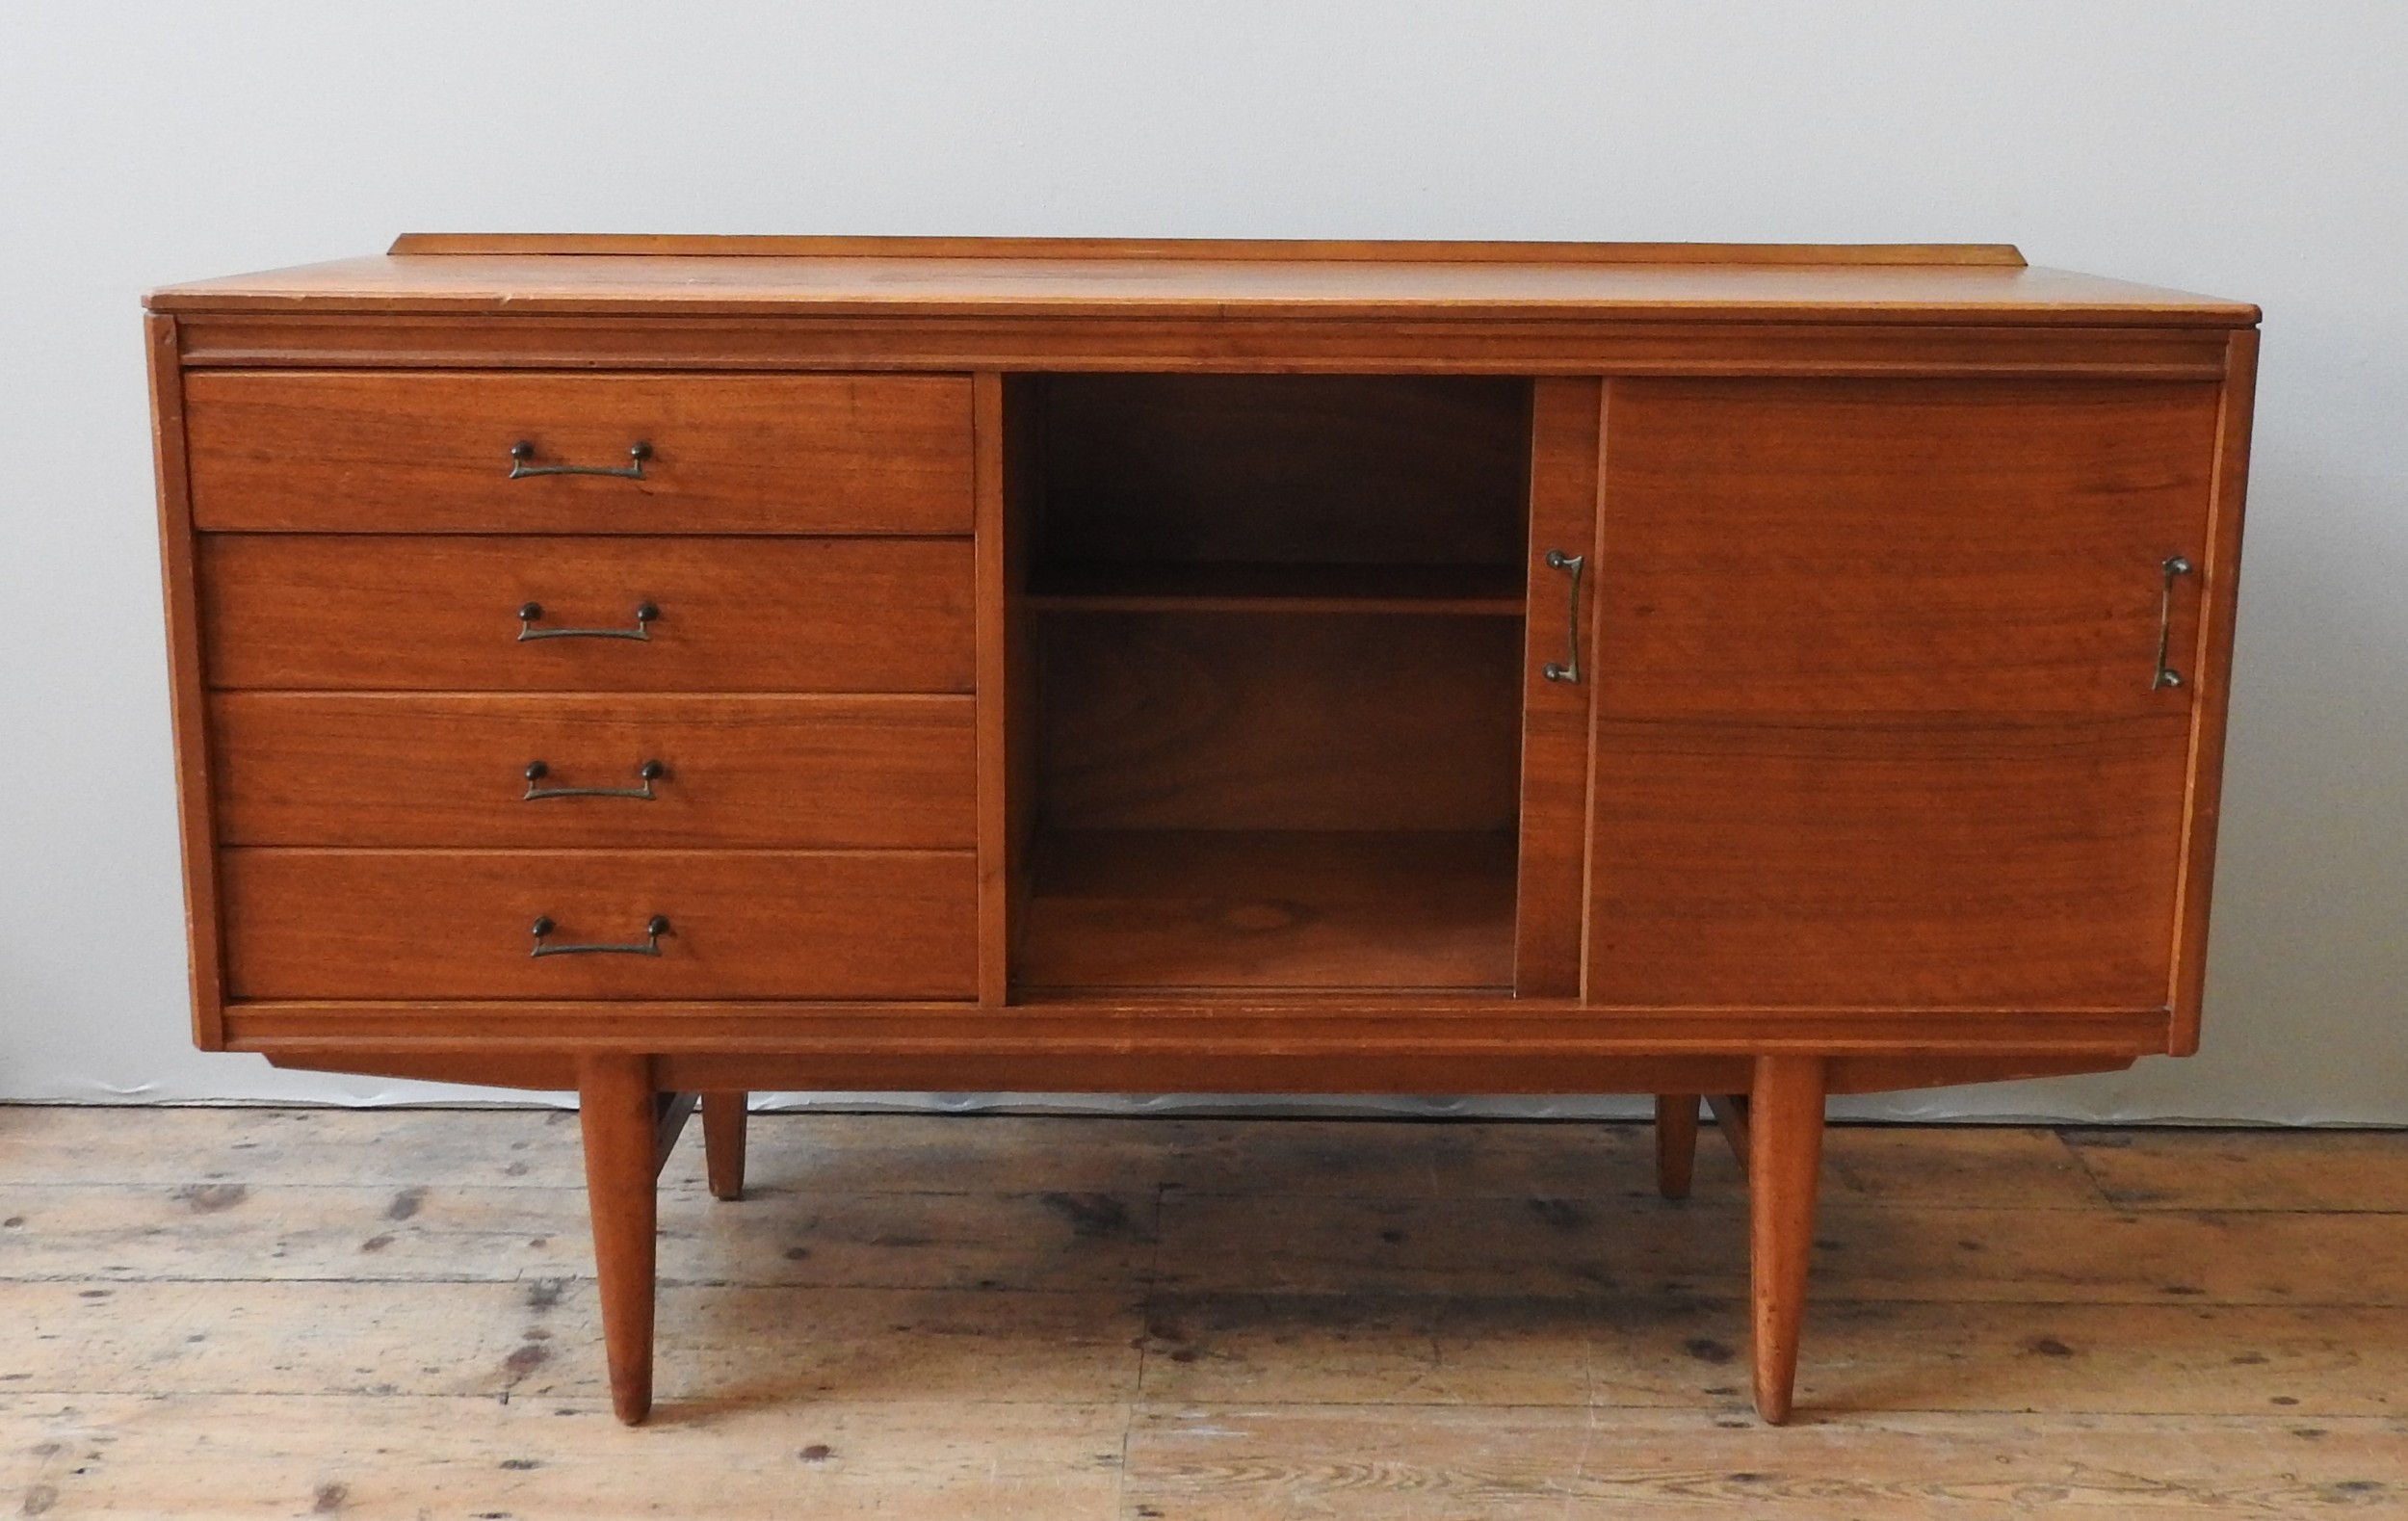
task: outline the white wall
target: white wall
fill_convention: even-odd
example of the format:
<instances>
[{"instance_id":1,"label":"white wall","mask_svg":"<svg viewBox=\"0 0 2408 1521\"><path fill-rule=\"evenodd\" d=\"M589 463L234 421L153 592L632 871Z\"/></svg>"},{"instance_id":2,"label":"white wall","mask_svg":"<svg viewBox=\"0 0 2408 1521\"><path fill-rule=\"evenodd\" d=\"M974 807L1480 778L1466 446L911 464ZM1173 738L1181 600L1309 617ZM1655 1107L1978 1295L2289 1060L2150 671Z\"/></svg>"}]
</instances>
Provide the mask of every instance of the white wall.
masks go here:
<instances>
[{"instance_id":1,"label":"white wall","mask_svg":"<svg viewBox=\"0 0 2408 1521\"><path fill-rule=\"evenodd\" d=\"M11 0L0 8L0 1096L36 1099L356 1098L432 1090L291 1073L189 1051L137 296L151 284L373 250L403 229L2015 242L2043 262L2260 302L2267 315L2205 1056L2106 1079L1909 1097L1866 1112L2408 1121L2408 938L2397 926L2408 884L2408 182L2401 178L2408 8L2390 3L1855 0L1835 4L991 3L627 5L605 0L326 5Z\"/></svg>"}]
</instances>

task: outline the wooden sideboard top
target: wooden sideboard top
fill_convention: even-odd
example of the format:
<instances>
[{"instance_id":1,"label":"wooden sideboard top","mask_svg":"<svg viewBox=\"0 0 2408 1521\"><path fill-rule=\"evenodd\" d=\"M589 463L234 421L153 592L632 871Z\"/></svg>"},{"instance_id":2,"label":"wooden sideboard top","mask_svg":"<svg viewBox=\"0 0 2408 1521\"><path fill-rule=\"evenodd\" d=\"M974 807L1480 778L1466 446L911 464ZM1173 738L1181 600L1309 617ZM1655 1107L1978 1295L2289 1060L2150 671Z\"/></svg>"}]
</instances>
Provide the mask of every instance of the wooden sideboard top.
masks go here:
<instances>
[{"instance_id":1,"label":"wooden sideboard top","mask_svg":"<svg viewBox=\"0 0 2408 1521\"><path fill-rule=\"evenodd\" d=\"M1443 319L1561 318L1871 324L1943 321L2003 325L2246 328L2260 321L2255 305L2028 265L2007 245L1879 245L1860 246L520 235L406 235L383 254L171 286L150 293L146 304L161 312L375 312L578 314L979 316L1282 316Z\"/></svg>"}]
</instances>

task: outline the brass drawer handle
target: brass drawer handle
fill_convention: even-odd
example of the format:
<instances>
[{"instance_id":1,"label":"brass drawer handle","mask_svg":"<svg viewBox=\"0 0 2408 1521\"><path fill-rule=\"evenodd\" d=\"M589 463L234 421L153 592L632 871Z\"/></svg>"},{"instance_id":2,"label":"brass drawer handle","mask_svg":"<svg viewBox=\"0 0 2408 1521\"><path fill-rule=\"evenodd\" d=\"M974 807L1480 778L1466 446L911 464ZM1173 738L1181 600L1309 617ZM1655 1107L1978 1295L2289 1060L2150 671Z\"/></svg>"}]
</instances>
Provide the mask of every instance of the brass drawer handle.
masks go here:
<instances>
[{"instance_id":1,"label":"brass drawer handle","mask_svg":"<svg viewBox=\"0 0 2408 1521\"><path fill-rule=\"evenodd\" d=\"M664 916L656 914L648 919L644 927L645 940L637 943L548 944L546 938L557 927L549 916L539 916L534 920L530 930L535 943L529 955L534 957L567 955L611 954L657 957L661 955L658 943L660 937L670 931L669 921Z\"/></svg>"},{"instance_id":2,"label":"brass drawer handle","mask_svg":"<svg viewBox=\"0 0 2408 1521\"><path fill-rule=\"evenodd\" d=\"M619 798L653 800L657 798L651 783L666 776L666 767L656 759L645 760L636 769L641 784L635 788L541 786L537 785L550 774L547 763L538 759L528 763L522 772L528 786L520 800L528 801L575 797Z\"/></svg>"},{"instance_id":3,"label":"brass drawer handle","mask_svg":"<svg viewBox=\"0 0 2408 1521\"><path fill-rule=\"evenodd\" d=\"M658 608L650 602L640 603L634 611L636 625L633 629L537 628L532 625L544 615L540 603L530 601L521 605L516 614L521 625L516 637L519 642L563 638L602 638L649 642L648 624L661 616Z\"/></svg>"},{"instance_id":4,"label":"brass drawer handle","mask_svg":"<svg viewBox=\"0 0 2408 1521\"><path fill-rule=\"evenodd\" d=\"M1568 555L1558 549L1549 549L1543 560L1547 566L1566 572L1570 579L1569 608L1567 633L1567 661L1561 664L1550 662L1543 665L1541 674L1547 681L1579 684L1582 679L1579 663L1580 586L1585 556Z\"/></svg>"},{"instance_id":5,"label":"brass drawer handle","mask_svg":"<svg viewBox=\"0 0 2408 1521\"><path fill-rule=\"evenodd\" d=\"M2151 686L2152 691L2182 688L2186 679L2168 665L2173 589L2176 577L2190 574L2193 566L2183 556L2171 556L2161 562L2162 582L2156 673Z\"/></svg>"},{"instance_id":6,"label":"brass drawer handle","mask_svg":"<svg viewBox=\"0 0 2408 1521\"><path fill-rule=\"evenodd\" d=\"M532 441L522 439L512 444L508 452L512 462L507 480L545 476L583 475L640 480L645 479L643 465L653 453L648 441L638 440L628 450L630 464L622 467L565 464L534 464L535 446Z\"/></svg>"}]
</instances>

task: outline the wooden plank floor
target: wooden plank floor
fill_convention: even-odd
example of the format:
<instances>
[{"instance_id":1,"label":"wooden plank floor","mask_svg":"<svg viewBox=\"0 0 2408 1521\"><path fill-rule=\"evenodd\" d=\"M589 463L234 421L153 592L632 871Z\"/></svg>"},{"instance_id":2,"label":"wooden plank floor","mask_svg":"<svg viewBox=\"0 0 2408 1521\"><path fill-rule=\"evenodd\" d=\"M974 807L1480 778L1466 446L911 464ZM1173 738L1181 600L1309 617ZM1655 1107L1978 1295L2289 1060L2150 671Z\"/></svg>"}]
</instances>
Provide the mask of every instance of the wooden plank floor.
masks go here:
<instances>
[{"instance_id":1,"label":"wooden plank floor","mask_svg":"<svg viewBox=\"0 0 2408 1521\"><path fill-rule=\"evenodd\" d=\"M1796 1425L1769 1430L1747 1414L1742 1193L1711 1130L1691 1201L1656 1199L1645 1129L1607 1124L757 1115L747 1199L715 1204L702 1188L697 1126L664 1178L659 1411L641 1430L614 1424L604 1384L573 1115L515 1111L0 1109L0 1515L169 1517L877 1517L1149 1521L1738 1516L1859 1518L2408 1515L2408 1134L1842 1128L1831 1136Z\"/></svg>"}]
</instances>

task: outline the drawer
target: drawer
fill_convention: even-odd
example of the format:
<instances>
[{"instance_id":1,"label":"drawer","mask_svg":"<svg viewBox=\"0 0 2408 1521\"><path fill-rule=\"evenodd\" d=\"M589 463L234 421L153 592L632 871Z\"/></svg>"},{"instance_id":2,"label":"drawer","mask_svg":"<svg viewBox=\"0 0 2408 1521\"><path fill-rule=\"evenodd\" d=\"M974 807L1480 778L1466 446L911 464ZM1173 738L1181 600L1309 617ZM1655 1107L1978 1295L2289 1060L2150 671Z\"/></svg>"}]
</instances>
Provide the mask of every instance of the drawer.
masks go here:
<instances>
[{"instance_id":1,"label":"drawer","mask_svg":"<svg viewBox=\"0 0 2408 1521\"><path fill-rule=\"evenodd\" d=\"M596 375L200 371L185 380L187 446L195 523L204 529L361 532L774 533L967 534L972 522L971 384L965 377Z\"/></svg>"},{"instance_id":2,"label":"drawer","mask_svg":"<svg viewBox=\"0 0 2408 1521\"><path fill-rule=\"evenodd\" d=\"M209 699L218 839L231 845L393 847L602 848L615 847L969 848L975 844L974 700L960 696L565 696L232 692Z\"/></svg>"},{"instance_id":3,"label":"drawer","mask_svg":"<svg viewBox=\"0 0 2408 1521\"><path fill-rule=\"evenodd\" d=\"M664 538L202 535L197 548L205 675L214 688L475 691L967 692L973 687L972 553L968 539Z\"/></svg>"},{"instance_id":4,"label":"drawer","mask_svg":"<svg viewBox=\"0 0 2408 1521\"><path fill-rule=\"evenodd\" d=\"M379 852L235 849L221 853L228 992L238 999L964 999L976 996L975 856L967 852ZM531 955L536 946L646 945L645 926L656 914L667 922L650 956L608 951ZM552 922L540 943L530 929L539 916Z\"/></svg>"}]
</instances>

